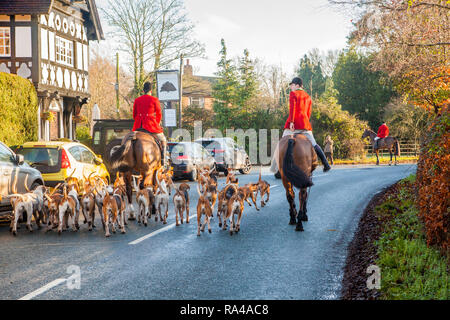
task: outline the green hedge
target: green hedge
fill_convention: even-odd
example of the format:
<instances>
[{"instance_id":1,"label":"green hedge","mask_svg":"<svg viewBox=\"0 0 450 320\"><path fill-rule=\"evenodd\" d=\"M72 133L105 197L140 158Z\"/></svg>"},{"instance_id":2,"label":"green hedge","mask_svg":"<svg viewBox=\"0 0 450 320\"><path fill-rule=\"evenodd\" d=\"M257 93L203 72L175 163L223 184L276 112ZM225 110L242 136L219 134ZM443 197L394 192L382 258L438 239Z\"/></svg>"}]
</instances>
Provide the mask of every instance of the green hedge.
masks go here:
<instances>
[{"instance_id":1,"label":"green hedge","mask_svg":"<svg viewBox=\"0 0 450 320\"><path fill-rule=\"evenodd\" d=\"M30 81L21 77L14 75L0 72L0 141L10 146L22 144L27 141L36 141L37 137L38 119L37 121L38 100L35 88Z\"/></svg>"}]
</instances>

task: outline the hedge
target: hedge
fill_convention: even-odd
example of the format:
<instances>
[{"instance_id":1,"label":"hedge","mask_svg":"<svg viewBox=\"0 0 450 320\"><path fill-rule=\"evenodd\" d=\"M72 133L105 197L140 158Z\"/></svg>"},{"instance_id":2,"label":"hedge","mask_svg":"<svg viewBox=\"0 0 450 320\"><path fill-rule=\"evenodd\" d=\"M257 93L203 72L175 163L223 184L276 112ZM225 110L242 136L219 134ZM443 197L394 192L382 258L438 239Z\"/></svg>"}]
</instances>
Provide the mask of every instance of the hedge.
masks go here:
<instances>
[{"instance_id":1,"label":"hedge","mask_svg":"<svg viewBox=\"0 0 450 320\"><path fill-rule=\"evenodd\" d=\"M449 196L450 184L450 114L448 106L443 108L441 114L432 121L421 144L421 151L418 162L417 177L418 190L420 215L425 224L427 236L427 241L428 245L437 245L448 253L450 249L450 200Z\"/></svg>"},{"instance_id":2,"label":"hedge","mask_svg":"<svg viewBox=\"0 0 450 320\"><path fill-rule=\"evenodd\" d=\"M0 141L10 146L22 144L27 141L33 141L37 140L37 132L38 122L37 118L38 102L36 91L33 85L30 81L19 76L0 72Z\"/></svg>"}]
</instances>

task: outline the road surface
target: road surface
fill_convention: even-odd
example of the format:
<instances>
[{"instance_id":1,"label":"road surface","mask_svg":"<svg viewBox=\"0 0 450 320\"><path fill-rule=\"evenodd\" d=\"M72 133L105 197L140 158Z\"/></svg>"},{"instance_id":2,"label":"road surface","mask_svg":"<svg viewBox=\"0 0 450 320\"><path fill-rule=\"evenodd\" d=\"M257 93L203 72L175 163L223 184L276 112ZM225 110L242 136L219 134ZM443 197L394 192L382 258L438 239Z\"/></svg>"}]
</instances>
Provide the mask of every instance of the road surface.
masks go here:
<instances>
[{"instance_id":1,"label":"road surface","mask_svg":"<svg viewBox=\"0 0 450 320\"><path fill-rule=\"evenodd\" d=\"M336 166L328 173L324 174L319 167L315 172L308 205L309 222L304 223L305 232L294 232L295 226L288 225L289 221L288 205L281 181L274 178L266 167L263 171L263 178L272 185L269 204L259 212L246 204L240 232L232 236L219 228L217 217L213 219L211 235L206 231L197 238L196 211L197 195L194 183L191 189L191 223L176 227L172 202L169 208L168 225L152 220L148 227L139 226L135 220L130 222L125 235L117 233L106 239L99 221L96 230L89 232L86 225L81 225L80 232L66 231L59 237L56 232L45 233L42 229L29 234L24 225L18 230L18 237L10 235L7 224L0 226L0 299L228 299L339 299L340 289L347 246L352 238L361 214L371 197L382 189L415 172L417 166L409 164L392 167L386 166ZM257 181L259 168L246 175L238 175L240 184ZM219 180L219 187L224 186L225 180L222 176Z\"/></svg>"}]
</instances>

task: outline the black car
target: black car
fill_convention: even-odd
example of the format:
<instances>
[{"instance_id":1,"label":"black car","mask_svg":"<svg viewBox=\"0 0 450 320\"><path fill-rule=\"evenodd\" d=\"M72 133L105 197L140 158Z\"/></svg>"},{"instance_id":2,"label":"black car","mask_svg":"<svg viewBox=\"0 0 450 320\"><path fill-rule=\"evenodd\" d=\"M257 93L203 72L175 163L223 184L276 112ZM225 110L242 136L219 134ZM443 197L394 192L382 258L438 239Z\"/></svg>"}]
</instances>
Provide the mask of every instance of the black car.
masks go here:
<instances>
[{"instance_id":1,"label":"black car","mask_svg":"<svg viewBox=\"0 0 450 320\"><path fill-rule=\"evenodd\" d=\"M215 168L215 160L207 150L199 144L194 142L168 142L168 152L170 155L170 161L173 168L174 178L187 178L191 181L197 180L197 176L198 170L206 168L209 169Z\"/></svg>"}]
</instances>

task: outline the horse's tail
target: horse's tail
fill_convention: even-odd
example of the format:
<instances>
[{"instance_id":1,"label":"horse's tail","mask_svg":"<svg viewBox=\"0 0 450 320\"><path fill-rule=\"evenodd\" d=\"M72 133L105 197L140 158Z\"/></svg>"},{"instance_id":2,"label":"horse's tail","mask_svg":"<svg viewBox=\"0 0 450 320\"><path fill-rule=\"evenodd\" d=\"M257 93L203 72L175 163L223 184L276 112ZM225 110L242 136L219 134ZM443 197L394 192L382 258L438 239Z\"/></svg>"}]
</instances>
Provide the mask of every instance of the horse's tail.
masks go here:
<instances>
[{"instance_id":1,"label":"horse's tail","mask_svg":"<svg viewBox=\"0 0 450 320\"><path fill-rule=\"evenodd\" d=\"M310 177L306 175L306 173L294 163L293 156L293 148L295 143L295 139L289 139L287 149L284 157L282 170L288 181L292 183L296 187L300 189L310 187L314 184L313 183Z\"/></svg>"},{"instance_id":2,"label":"horse's tail","mask_svg":"<svg viewBox=\"0 0 450 320\"><path fill-rule=\"evenodd\" d=\"M395 157L396 156L400 156L400 145L398 140L396 137L394 144Z\"/></svg>"},{"instance_id":3,"label":"horse's tail","mask_svg":"<svg viewBox=\"0 0 450 320\"><path fill-rule=\"evenodd\" d=\"M131 139L128 139L128 140L112 153L110 159L110 164L113 170L119 168L119 171L129 171L124 169L129 167L129 165L124 161L125 159L126 154L132 149L132 144L133 144Z\"/></svg>"}]
</instances>

